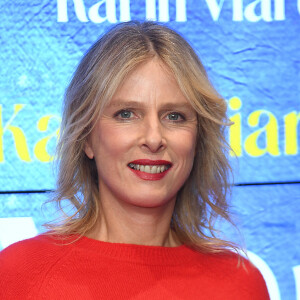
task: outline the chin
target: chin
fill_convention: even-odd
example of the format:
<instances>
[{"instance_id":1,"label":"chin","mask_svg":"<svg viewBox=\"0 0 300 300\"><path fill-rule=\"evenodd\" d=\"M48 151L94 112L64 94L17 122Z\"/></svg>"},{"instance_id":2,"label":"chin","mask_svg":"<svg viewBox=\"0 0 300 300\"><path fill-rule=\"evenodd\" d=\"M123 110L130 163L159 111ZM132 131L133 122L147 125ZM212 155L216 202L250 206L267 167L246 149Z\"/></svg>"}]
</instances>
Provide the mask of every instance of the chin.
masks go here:
<instances>
[{"instance_id":1,"label":"chin","mask_svg":"<svg viewBox=\"0 0 300 300\"><path fill-rule=\"evenodd\" d=\"M133 198L128 199L127 203L133 205L137 207L146 208L157 208L163 206L164 206L167 204L171 204L172 201L173 203L173 198L164 198L156 197L155 195L151 195L151 201L148 196L136 198L135 199Z\"/></svg>"}]
</instances>

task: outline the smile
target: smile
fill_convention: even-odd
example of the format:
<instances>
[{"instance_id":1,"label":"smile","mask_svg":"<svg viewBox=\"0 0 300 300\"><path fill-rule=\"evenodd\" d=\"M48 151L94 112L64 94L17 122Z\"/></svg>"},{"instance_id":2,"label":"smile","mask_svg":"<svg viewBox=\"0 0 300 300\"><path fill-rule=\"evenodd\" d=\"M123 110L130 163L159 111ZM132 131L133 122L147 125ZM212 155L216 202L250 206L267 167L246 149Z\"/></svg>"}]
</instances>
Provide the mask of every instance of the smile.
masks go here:
<instances>
[{"instance_id":1,"label":"smile","mask_svg":"<svg viewBox=\"0 0 300 300\"><path fill-rule=\"evenodd\" d=\"M132 169L147 173L154 174L160 173L165 171L169 169L172 166L168 165L142 165L130 163L129 166Z\"/></svg>"},{"instance_id":2,"label":"smile","mask_svg":"<svg viewBox=\"0 0 300 300\"><path fill-rule=\"evenodd\" d=\"M140 178L144 180L159 180L163 178L168 172L171 168L172 167L172 163L168 161L162 160L157 160L139 159L141 160L136 160L129 163L128 166L132 172Z\"/></svg>"}]
</instances>

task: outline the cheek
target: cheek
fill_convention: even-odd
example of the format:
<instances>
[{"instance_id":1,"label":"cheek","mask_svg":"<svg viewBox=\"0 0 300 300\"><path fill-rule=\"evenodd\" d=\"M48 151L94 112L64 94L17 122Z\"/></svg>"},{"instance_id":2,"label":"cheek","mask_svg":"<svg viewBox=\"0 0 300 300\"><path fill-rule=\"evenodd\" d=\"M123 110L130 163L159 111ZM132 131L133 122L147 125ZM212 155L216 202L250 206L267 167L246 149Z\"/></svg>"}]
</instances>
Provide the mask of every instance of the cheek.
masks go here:
<instances>
[{"instance_id":1,"label":"cheek","mask_svg":"<svg viewBox=\"0 0 300 300\"><path fill-rule=\"evenodd\" d=\"M114 157L112 158L117 158L118 156L126 154L126 150L130 149L130 148L134 142L134 135L125 128L123 128L116 126L109 125L105 126L102 126L98 136L98 141L97 143L99 147L99 153L100 159L104 159Z\"/></svg>"},{"instance_id":2,"label":"cheek","mask_svg":"<svg viewBox=\"0 0 300 300\"><path fill-rule=\"evenodd\" d=\"M187 132L183 135L181 135L176 138L175 136L174 139L174 149L176 149L179 155L187 161L185 162L193 162L196 146L196 133L192 132Z\"/></svg>"}]
</instances>

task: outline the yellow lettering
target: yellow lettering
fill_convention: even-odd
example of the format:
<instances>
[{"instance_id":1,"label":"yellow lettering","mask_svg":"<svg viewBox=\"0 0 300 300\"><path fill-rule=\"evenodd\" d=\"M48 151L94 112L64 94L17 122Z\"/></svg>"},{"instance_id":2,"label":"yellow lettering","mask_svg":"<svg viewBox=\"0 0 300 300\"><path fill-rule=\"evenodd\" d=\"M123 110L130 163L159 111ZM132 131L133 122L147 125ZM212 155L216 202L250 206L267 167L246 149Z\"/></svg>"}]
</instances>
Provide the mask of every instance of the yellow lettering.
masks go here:
<instances>
[{"instance_id":1,"label":"yellow lettering","mask_svg":"<svg viewBox=\"0 0 300 300\"><path fill-rule=\"evenodd\" d=\"M267 115L269 119L267 124L263 127L254 132L248 136L245 142L245 149L249 155L256 157L261 156L266 153L276 156L280 155L279 147L278 142L278 123L276 118L271 112L264 110L258 110L250 114L248 118L248 124L252 127L257 127L259 123L260 118L263 114ZM265 132L265 148L258 147L257 140Z\"/></svg>"},{"instance_id":2,"label":"yellow lettering","mask_svg":"<svg viewBox=\"0 0 300 300\"><path fill-rule=\"evenodd\" d=\"M35 146L34 149L34 153L37 159L42 162L48 162L52 160L53 156L48 153L47 149L47 145L50 139L55 138L53 137L57 138L59 133L59 129L56 130L56 131L38 141ZM49 115L42 117L39 121L38 120L37 127L39 131L44 132L48 129L49 123L52 118L54 118L60 121L60 120L57 116L53 115Z\"/></svg>"},{"instance_id":3,"label":"yellow lettering","mask_svg":"<svg viewBox=\"0 0 300 300\"><path fill-rule=\"evenodd\" d=\"M229 133L229 143L233 151L231 151L230 155L233 156L238 156L238 157L242 155L242 145L241 138L242 140L241 119L241 113L236 113L236 114L230 117L230 119L234 124L230 126ZM241 100L237 97L233 97L229 100L228 104L231 110L237 110L241 108L242 104Z\"/></svg>"},{"instance_id":4,"label":"yellow lettering","mask_svg":"<svg viewBox=\"0 0 300 300\"><path fill-rule=\"evenodd\" d=\"M298 141L298 136L297 132L298 122L300 119L300 113L296 114L298 113L294 111L284 116L285 132L285 154L288 155L296 155L298 152L298 144L297 139Z\"/></svg>"},{"instance_id":5,"label":"yellow lettering","mask_svg":"<svg viewBox=\"0 0 300 300\"><path fill-rule=\"evenodd\" d=\"M31 161L25 135L21 128L14 126L10 125L16 117L18 113L22 110L25 105L21 104L15 104L14 107L14 112L13 114L7 123L3 127L2 120L2 105L0 105L0 162L4 162L4 154L3 137L5 132L9 130L12 134L14 139L15 147L18 155L21 160L29 162Z\"/></svg>"}]
</instances>

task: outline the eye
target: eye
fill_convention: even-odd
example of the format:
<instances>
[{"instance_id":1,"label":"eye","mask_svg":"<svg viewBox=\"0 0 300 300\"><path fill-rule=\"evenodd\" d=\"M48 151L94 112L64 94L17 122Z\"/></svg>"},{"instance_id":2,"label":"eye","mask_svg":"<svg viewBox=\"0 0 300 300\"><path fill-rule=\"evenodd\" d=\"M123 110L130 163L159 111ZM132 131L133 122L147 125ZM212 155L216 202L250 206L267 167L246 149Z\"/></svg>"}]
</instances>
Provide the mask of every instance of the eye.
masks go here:
<instances>
[{"instance_id":1,"label":"eye","mask_svg":"<svg viewBox=\"0 0 300 300\"><path fill-rule=\"evenodd\" d=\"M167 119L173 121L181 121L185 120L185 119L182 114L181 114L177 112L172 112L167 115Z\"/></svg>"},{"instance_id":2,"label":"eye","mask_svg":"<svg viewBox=\"0 0 300 300\"><path fill-rule=\"evenodd\" d=\"M115 117L122 119L129 119L133 117L133 112L132 112L129 110L122 110L118 112L115 115Z\"/></svg>"}]
</instances>

